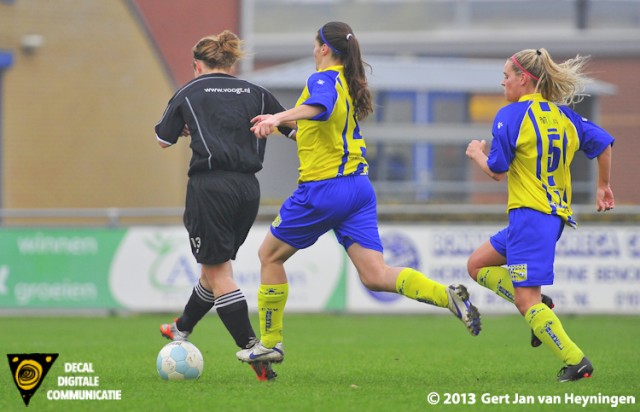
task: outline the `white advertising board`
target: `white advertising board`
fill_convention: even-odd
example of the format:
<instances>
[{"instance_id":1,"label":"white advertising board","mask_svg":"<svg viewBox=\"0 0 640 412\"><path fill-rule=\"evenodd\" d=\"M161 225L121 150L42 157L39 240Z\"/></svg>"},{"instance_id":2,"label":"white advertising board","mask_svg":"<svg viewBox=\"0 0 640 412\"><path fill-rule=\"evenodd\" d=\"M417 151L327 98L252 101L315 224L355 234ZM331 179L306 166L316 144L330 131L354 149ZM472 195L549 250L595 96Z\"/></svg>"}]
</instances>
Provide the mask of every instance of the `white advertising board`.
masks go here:
<instances>
[{"instance_id":1,"label":"white advertising board","mask_svg":"<svg viewBox=\"0 0 640 412\"><path fill-rule=\"evenodd\" d=\"M554 285L542 287L543 292L553 298L558 313L640 314L640 227L605 226L581 226L577 231L567 227L557 246ZM411 266L421 271L431 278L444 284L464 283L471 292L473 302L483 314L517 314L515 307L488 290L476 284L467 274L466 265L468 256L501 227L480 225L381 225L380 232L385 250L385 259L391 266ZM350 273L347 279L347 311L354 312L394 313L399 312L449 313L438 308L429 307L395 295L371 293L361 286L354 268L350 267Z\"/></svg>"},{"instance_id":2,"label":"white advertising board","mask_svg":"<svg viewBox=\"0 0 640 412\"><path fill-rule=\"evenodd\" d=\"M113 297L124 308L135 311L179 311L183 309L202 270L192 255L186 230L181 227L133 227L128 230L114 256L110 271L109 282ZM301 312L312 311L320 312L327 306L336 287L342 270L343 260L342 249L331 232L320 238L313 248L300 251L286 263L290 292L287 306L288 310ZM246 297L251 310L257 310L257 293L260 283L260 264L257 253L269 226L256 224L233 262L234 278Z\"/></svg>"},{"instance_id":3,"label":"white advertising board","mask_svg":"<svg viewBox=\"0 0 640 412\"><path fill-rule=\"evenodd\" d=\"M566 229L557 247L554 285L543 287L543 292L553 298L558 313L640 314L640 228L609 225L585 226L576 230ZM178 311L183 308L201 272L191 253L185 229L181 227L133 227L128 230L114 255L109 274L110 293L122 308L137 311ZM344 251L331 232L320 238L316 244L295 254L285 265L289 282L288 312L344 311L358 313L423 313L448 314L446 310L422 304L395 294L370 292L363 287L353 266L348 260ZM473 301L483 314L516 314L515 307L488 290L474 283L467 273L466 262L473 250L502 227L489 225L417 225L383 224L380 228L386 262L392 266L404 266L416 268L442 284L463 283L471 291ZM257 252L269 226L262 224L254 227L233 264L235 279L247 298L250 310L257 310L257 293L260 283L260 267Z\"/></svg>"}]
</instances>

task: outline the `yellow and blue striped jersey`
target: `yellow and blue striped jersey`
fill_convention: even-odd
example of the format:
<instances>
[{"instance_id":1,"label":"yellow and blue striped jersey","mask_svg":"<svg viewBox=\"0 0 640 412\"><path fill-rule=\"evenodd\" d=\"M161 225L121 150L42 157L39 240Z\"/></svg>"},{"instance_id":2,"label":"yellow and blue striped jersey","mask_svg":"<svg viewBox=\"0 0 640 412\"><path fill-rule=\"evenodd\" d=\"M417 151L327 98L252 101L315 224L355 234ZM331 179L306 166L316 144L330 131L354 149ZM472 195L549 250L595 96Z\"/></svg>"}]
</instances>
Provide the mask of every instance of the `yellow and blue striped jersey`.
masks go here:
<instances>
[{"instance_id":1,"label":"yellow and blue striped jersey","mask_svg":"<svg viewBox=\"0 0 640 412\"><path fill-rule=\"evenodd\" d=\"M493 125L493 139L488 161L489 168L495 173L507 173L508 181L508 210L519 208L530 208L547 214L558 215L570 224L574 225L571 207L571 180L570 165L576 151L581 150L592 160L615 141L608 133L593 123L582 117L566 106L558 106L544 99L540 93L522 96L518 101L504 107L498 112Z\"/></svg>"},{"instance_id":2,"label":"yellow and blue striped jersey","mask_svg":"<svg viewBox=\"0 0 640 412\"><path fill-rule=\"evenodd\" d=\"M360 133L359 126L354 114L353 104L343 70L343 66L332 66L315 73L310 76L304 89L296 104L298 106L303 104L308 105L320 106L325 110L312 119L298 121L297 140L298 155L300 163L299 170L299 182L318 181L348 175L368 175L368 165L365 158L366 154L366 144Z\"/></svg>"}]
</instances>

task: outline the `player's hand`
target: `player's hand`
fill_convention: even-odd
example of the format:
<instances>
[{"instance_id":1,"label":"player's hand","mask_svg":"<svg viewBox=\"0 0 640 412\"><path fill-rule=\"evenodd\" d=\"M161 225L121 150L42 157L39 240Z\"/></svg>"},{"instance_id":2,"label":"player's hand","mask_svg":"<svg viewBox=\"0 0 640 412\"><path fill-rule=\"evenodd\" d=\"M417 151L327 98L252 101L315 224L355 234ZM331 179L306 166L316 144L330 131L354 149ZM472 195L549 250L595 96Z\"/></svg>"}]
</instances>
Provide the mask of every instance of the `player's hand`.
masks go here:
<instances>
[{"instance_id":1,"label":"player's hand","mask_svg":"<svg viewBox=\"0 0 640 412\"><path fill-rule=\"evenodd\" d=\"M486 140L472 140L468 145L468 146L466 150L466 154L470 159L474 159L477 155L484 152L486 145Z\"/></svg>"},{"instance_id":2,"label":"player's hand","mask_svg":"<svg viewBox=\"0 0 640 412\"><path fill-rule=\"evenodd\" d=\"M605 212L613 209L615 205L613 193L611 189L608 185L599 187L596 194L597 208L597 212Z\"/></svg>"},{"instance_id":3,"label":"player's hand","mask_svg":"<svg viewBox=\"0 0 640 412\"><path fill-rule=\"evenodd\" d=\"M180 137L185 137L190 136L190 131L188 125L185 124L183 129L180 134Z\"/></svg>"},{"instance_id":4,"label":"player's hand","mask_svg":"<svg viewBox=\"0 0 640 412\"><path fill-rule=\"evenodd\" d=\"M265 138L269 135L273 133L275 129L280 123L273 115L267 114L265 115L259 115L250 120L253 125L250 130L259 138Z\"/></svg>"},{"instance_id":5,"label":"player's hand","mask_svg":"<svg viewBox=\"0 0 640 412\"><path fill-rule=\"evenodd\" d=\"M274 115L268 114L262 114L257 116L256 116L249 121L254 125L263 121Z\"/></svg>"}]
</instances>

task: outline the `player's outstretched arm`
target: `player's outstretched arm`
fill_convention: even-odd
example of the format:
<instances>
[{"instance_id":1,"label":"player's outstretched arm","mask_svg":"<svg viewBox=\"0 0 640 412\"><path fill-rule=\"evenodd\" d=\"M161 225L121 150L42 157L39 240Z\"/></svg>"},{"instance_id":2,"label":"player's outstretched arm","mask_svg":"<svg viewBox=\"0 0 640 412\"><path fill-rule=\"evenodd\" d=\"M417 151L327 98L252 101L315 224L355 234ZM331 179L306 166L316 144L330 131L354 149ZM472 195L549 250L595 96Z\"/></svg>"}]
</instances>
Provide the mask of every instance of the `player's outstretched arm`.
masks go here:
<instances>
[{"instance_id":1,"label":"player's outstretched arm","mask_svg":"<svg viewBox=\"0 0 640 412\"><path fill-rule=\"evenodd\" d=\"M610 186L610 174L612 154L612 149L610 145L597 157L598 167L598 186L596 195L597 209L598 212L603 211L607 211L613 209L615 205L613 192Z\"/></svg>"}]
</instances>

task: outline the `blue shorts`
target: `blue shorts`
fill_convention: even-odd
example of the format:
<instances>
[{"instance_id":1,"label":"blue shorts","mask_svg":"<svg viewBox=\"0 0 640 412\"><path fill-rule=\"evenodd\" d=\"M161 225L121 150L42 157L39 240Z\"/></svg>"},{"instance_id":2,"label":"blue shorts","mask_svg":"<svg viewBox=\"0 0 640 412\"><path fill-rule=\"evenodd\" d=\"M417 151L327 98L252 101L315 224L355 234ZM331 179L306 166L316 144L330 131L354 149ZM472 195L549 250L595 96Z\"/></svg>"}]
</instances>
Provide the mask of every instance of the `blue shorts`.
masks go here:
<instances>
[{"instance_id":1,"label":"blue shorts","mask_svg":"<svg viewBox=\"0 0 640 412\"><path fill-rule=\"evenodd\" d=\"M552 285L554 280L554 264L556 244L563 232L564 222L560 217L543 213L529 208L521 208L509 210L509 226L501 230L490 238L490 243L497 252L506 257L508 267L514 287Z\"/></svg>"},{"instance_id":2,"label":"blue shorts","mask_svg":"<svg viewBox=\"0 0 640 412\"><path fill-rule=\"evenodd\" d=\"M283 204L278 215L271 226L271 233L280 240L297 249L304 249L314 244L319 237L330 230L334 231L338 241L347 250L354 242L365 248L382 252L383 250L378 230L376 194L367 175L351 175L326 180L301 183L296 190Z\"/></svg>"}]
</instances>

